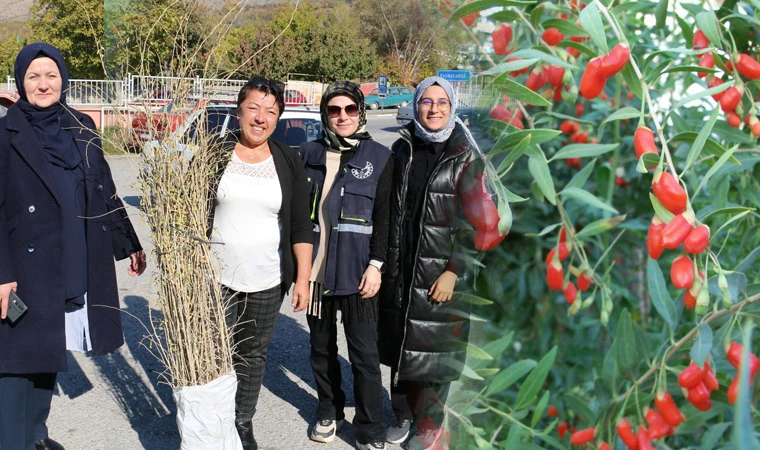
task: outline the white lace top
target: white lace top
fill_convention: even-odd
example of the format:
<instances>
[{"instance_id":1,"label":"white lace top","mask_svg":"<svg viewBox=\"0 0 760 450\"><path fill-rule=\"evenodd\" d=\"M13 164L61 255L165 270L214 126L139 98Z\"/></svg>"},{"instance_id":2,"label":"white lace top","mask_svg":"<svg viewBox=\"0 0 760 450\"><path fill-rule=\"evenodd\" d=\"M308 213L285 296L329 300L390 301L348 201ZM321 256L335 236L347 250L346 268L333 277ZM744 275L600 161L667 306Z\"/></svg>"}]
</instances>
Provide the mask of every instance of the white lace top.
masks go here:
<instances>
[{"instance_id":1,"label":"white lace top","mask_svg":"<svg viewBox=\"0 0 760 450\"><path fill-rule=\"evenodd\" d=\"M271 288L281 283L281 264L282 256L280 250L281 218L279 213L282 205L282 194L274 162L271 156L263 162L252 164L244 162L233 152L219 184L211 239L217 252L220 280L222 284L234 290L245 292L255 292Z\"/></svg>"}]
</instances>

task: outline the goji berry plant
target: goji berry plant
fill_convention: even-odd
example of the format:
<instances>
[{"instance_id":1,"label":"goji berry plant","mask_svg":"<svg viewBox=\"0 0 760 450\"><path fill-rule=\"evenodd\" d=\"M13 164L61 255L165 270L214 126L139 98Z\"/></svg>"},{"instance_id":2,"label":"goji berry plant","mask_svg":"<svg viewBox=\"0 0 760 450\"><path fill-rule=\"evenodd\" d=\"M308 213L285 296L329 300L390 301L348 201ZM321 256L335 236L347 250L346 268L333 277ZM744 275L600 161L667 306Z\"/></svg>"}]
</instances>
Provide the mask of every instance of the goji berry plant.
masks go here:
<instances>
[{"instance_id":1,"label":"goji berry plant","mask_svg":"<svg viewBox=\"0 0 760 450\"><path fill-rule=\"evenodd\" d=\"M465 29L489 65L480 68L478 79L484 87L477 105L482 112L472 124L486 133L482 143L495 172L491 181L499 211L466 211L472 222L497 223L501 241L489 245L471 293L459 293L455 298L476 304L476 322L487 344L471 349L462 385L447 405L450 427L462 432L452 435L451 448L511 449L588 447L593 449L714 448L759 449L755 375L760 368L760 342L753 335L753 323L760 314L760 219L760 149L756 143L760 130L760 45L760 3L753 0L701 2L579 1L477 0L470 2L440 3L454 25ZM496 225L482 225L477 230L496 229ZM473 197L481 195L486 188L471 191Z\"/></svg>"}]
</instances>

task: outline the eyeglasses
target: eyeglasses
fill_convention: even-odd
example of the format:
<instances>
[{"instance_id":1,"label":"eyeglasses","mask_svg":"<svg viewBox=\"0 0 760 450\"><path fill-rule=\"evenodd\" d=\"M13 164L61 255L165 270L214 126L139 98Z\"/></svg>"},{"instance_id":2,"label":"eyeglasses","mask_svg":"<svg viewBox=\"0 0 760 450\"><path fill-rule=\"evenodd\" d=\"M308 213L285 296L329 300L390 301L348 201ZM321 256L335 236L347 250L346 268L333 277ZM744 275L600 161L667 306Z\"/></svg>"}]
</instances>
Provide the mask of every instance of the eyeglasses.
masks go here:
<instances>
[{"instance_id":1,"label":"eyeglasses","mask_svg":"<svg viewBox=\"0 0 760 450\"><path fill-rule=\"evenodd\" d=\"M326 110L329 118L336 118L340 117L343 110L345 110L347 116L352 117L357 117L359 114L359 107L355 104L348 104L345 108L335 105L329 105Z\"/></svg>"},{"instance_id":2,"label":"eyeglasses","mask_svg":"<svg viewBox=\"0 0 760 450\"><path fill-rule=\"evenodd\" d=\"M428 109L432 108L433 104L437 105L439 110L444 111L450 109L451 105L448 99L440 99L436 102L431 99L427 98L422 98L418 103L419 107Z\"/></svg>"}]
</instances>

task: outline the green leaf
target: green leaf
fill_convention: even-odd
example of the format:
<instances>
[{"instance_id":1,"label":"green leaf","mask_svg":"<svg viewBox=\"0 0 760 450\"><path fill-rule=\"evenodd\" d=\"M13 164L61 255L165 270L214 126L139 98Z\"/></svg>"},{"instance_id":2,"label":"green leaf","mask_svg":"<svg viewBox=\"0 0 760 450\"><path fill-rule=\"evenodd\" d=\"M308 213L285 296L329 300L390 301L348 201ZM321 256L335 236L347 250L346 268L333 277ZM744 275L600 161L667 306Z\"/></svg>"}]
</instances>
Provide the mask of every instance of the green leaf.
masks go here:
<instances>
[{"instance_id":1,"label":"green leaf","mask_svg":"<svg viewBox=\"0 0 760 450\"><path fill-rule=\"evenodd\" d=\"M460 292L455 291L453 294L453 300L462 300L468 303L475 305L481 305L483 306L492 305L493 301L471 294Z\"/></svg>"},{"instance_id":2,"label":"green leaf","mask_svg":"<svg viewBox=\"0 0 760 450\"><path fill-rule=\"evenodd\" d=\"M713 335L711 327L705 323L701 323L698 328L698 332L697 337L690 351L690 355L692 360L697 363L700 367L703 366L706 359L713 345Z\"/></svg>"},{"instance_id":3,"label":"green leaf","mask_svg":"<svg viewBox=\"0 0 760 450\"><path fill-rule=\"evenodd\" d=\"M493 360L492 356L484 350L468 342L467 347L467 356L472 357L476 359L487 360Z\"/></svg>"},{"instance_id":4,"label":"green leaf","mask_svg":"<svg viewBox=\"0 0 760 450\"><path fill-rule=\"evenodd\" d=\"M563 147L549 160L550 162L558 159L562 159L578 157L592 157L601 155L609 152L617 148L619 144L571 144Z\"/></svg>"},{"instance_id":5,"label":"green leaf","mask_svg":"<svg viewBox=\"0 0 760 450\"><path fill-rule=\"evenodd\" d=\"M694 132L683 132L671 138L667 143L671 146L678 143L693 144L698 137L698 133ZM718 157L724 154L727 150L715 141L709 138L704 142L704 150ZM740 161L734 157L731 157L731 162L735 164L739 165Z\"/></svg>"},{"instance_id":6,"label":"green leaf","mask_svg":"<svg viewBox=\"0 0 760 450\"><path fill-rule=\"evenodd\" d=\"M613 121L635 118L639 118L641 115L641 111L637 109L630 107L623 107L612 114L606 119L601 123L607 123Z\"/></svg>"},{"instance_id":7,"label":"green leaf","mask_svg":"<svg viewBox=\"0 0 760 450\"><path fill-rule=\"evenodd\" d=\"M544 196L552 205L556 205L556 194L550 170L548 164L544 158L542 158L531 156L528 163L529 171L534 178L539 188Z\"/></svg>"},{"instance_id":8,"label":"green leaf","mask_svg":"<svg viewBox=\"0 0 760 450\"><path fill-rule=\"evenodd\" d=\"M568 393L564 395L565 403L567 407L583 419L583 423L596 423L596 415L587 405L589 404L589 400L576 395Z\"/></svg>"},{"instance_id":9,"label":"green leaf","mask_svg":"<svg viewBox=\"0 0 760 450\"><path fill-rule=\"evenodd\" d=\"M555 224L546 226L538 233L537 234L533 233L526 233L527 238L528 237L540 237L545 235L551 232L561 226L561 223L557 223Z\"/></svg>"},{"instance_id":10,"label":"green leaf","mask_svg":"<svg viewBox=\"0 0 760 450\"><path fill-rule=\"evenodd\" d=\"M700 182L692 197L695 198L697 194L707 182L725 163L732 156L734 152L738 147L737 145L725 152L707 172Z\"/></svg>"},{"instance_id":11,"label":"green leaf","mask_svg":"<svg viewBox=\"0 0 760 450\"><path fill-rule=\"evenodd\" d=\"M757 247L748 255L744 258L734 270L740 272L746 273L752 266L754 262L760 254L760 247Z\"/></svg>"},{"instance_id":12,"label":"green leaf","mask_svg":"<svg viewBox=\"0 0 760 450\"><path fill-rule=\"evenodd\" d=\"M527 150L531 139L531 135L526 135L517 145L513 147L499 165L497 169L497 173L501 178L508 170ZM497 148L495 152L492 151L489 155L494 155L500 153L502 148L506 149L507 147L503 147Z\"/></svg>"},{"instance_id":13,"label":"green leaf","mask_svg":"<svg viewBox=\"0 0 760 450\"><path fill-rule=\"evenodd\" d=\"M486 389L486 395L489 396L495 393L500 393L510 387L536 367L536 361L528 359L517 362L504 369L493 378Z\"/></svg>"},{"instance_id":14,"label":"green leaf","mask_svg":"<svg viewBox=\"0 0 760 450\"><path fill-rule=\"evenodd\" d=\"M579 27L571 21L557 18L551 18L542 22L541 25L543 29L555 28L563 34L567 36L586 36L588 35L583 29Z\"/></svg>"},{"instance_id":15,"label":"green leaf","mask_svg":"<svg viewBox=\"0 0 760 450\"><path fill-rule=\"evenodd\" d=\"M698 450L712 450L717 448L717 444L727 429L732 425L731 421L726 423L721 423L710 426L703 435L700 440L701 444Z\"/></svg>"},{"instance_id":16,"label":"green leaf","mask_svg":"<svg viewBox=\"0 0 760 450\"><path fill-rule=\"evenodd\" d=\"M641 362L641 353L636 342L633 329L633 324L631 316L627 309L623 309L619 317L617 328L617 335L615 339L616 347L616 355L618 364L622 372L628 373L638 367Z\"/></svg>"},{"instance_id":17,"label":"green leaf","mask_svg":"<svg viewBox=\"0 0 760 450\"><path fill-rule=\"evenodd\" d=\"M561 134L561 131L550 129L531 129L527 130L521 130L510 133L500 138L494 146L500 148L503 146L507 148L513 147L529 136L530 138L530 143L536 145L551 141ZM490 154L495 150L491 150Z\"/></svg>"},{"instance_id":18,"label":"green leaf","mask_svg":"<svg viewBox=\"0 0 760 450\"><path fill-rule=\"evenodd\" d=\"M535 428L536 425L540 419L541 419L546 408L550 397L550 391L545 391L534 410L531 422L531 427Z\"/></svg>"},{"instance_id":19,"label":"green leaf","mask_svg":"<svg viewBox=\"0 0 760 450\"><path fill-rule=\"evenodd\" d=\"M710 134L717 119L720 110L719 108L715 108L706 125L702 126L697 138L689 152L686 160L686 164L681 176L692 166L699 156Z\"/></svg>"},{"instance_id":20,"label":"green leaf","mask_svg":"<svg viewBox=\"0 0 760 450\"><path fill-rule=\"evenodd\" d=\"M580 240L603 233L613 228L626 219L626 215L619 215L614 217L597 220L587 225L580 231L576 234L576 238Z\"/></svg>"},{"instance_id":21,"label":"green leaf","mask_svg":"<svg viewBox=\"0 0 760 450\"><path fill-rule=\"evenodd\" d=\"M571 187L582 188L592 173L596 162L596 158L590 162L582 169L575 174L571 180L567 183L566 188Z\"/></svg>"},{"instance_id":22,"label":"green leaf","mask_svg":"<svg viewBox=\"0 0 760 450\"><path fill-rule=\"evenodd\" d=\"M734 85L734 81L729 81L703 91L692 94L679 100L675 105L669 112L669 114L687 104L693 101L701 99L713 94L717 93L722 92L730 87Z\"/></svg>"},{"instance_id":23,"label":"green leaf","mask_svg":"<svg viewBox=\"0 0 760 450\"><path fill-rule=\"evenodd\" d=\"M504 199L499 199L498 203L498 207L497 211L499 216L498 229L500 235L504 235L508 233L511 229L513 221L513 215L510 207L508 202Z\"/></svg>"},{"instance_id":24,"label":"green leaf","mask_svg":"<svg viewBox=\"0 0 760 450\"><path fill-rule=\"evenodd\" d=\"M706 209L701 210L697 217L700 222L704 222L711 217L725 214L729 214L733 215L741 213L747 211L755 211L757 208L743 207L738 206L736 207L728 207L716 209L711 211L707 211ZM700 213L706 212L704 215Z\"/></svg>"},{"instance_id":25,"label":"green leaf","mask_svg":"<svg viewBox=\"0 0 760 450\"><path fill-rule=\"evenodd\" d=\"M530 67L540 60L533 58L535 59L523 59L501 63L486 71L481 74L484 75L498 75L509 72L520 70L524 68Z\"/></svg>"},{"instance_id":26,"label":"green leaf","mask_svg":"<svg viewBox=\"0 0 760 450\"><path fill-rule=\"evenodd\" d=\"M760 445L754 431L753 422L752 401L750 387L750 371L749 356L752 345L752 332L753 324L750 320L748 325L744 327L743 334L743 350L741 358L740 368L736 376L739 376L739 389L736 402L734 406L734 417L733 442L734 448L744 450L756 450L760 449Z\"/></svg>"},{"instance_id":27,"label":"green leaf","mask_svg":"<svg viewBox=\"0 0 760 450\"><path fill-rule=\"evenodd\" d=\"M501 370L498 368L483 368L475 370L477 371L475 372L480 376L484 378L487 378L499 372Z\"/></svg>"},{"instance_id":28,"label":"green leaf","mask_svg":"<svg viewBox=\"0 0 760 450\"><path fill-rule=\"evenodd\" d=\"M515 449L520 448L522 438L525 432L521 426L513 425L510 429L508 434L506 443L504 448L512 449L513 448Z\"/></svg>"},{"instance_id":29,"label":"green leaf","mask_svg":"<svg viewBox=\"0 0 760 450\"><path fill-rule=\"evenodd\" d=\"M626 83L637 98L641 99L643 94L641 83L632 66L632 64L626 64L626 65L621 72Z\"/></svg>"},{"instance_id":30,"label":"green leaf","mask_svg":"<svg viewBox=\"0 0 760 450\"><path fill-rule=\"evenodd\" d=\"M508 78L510 76L508 72L497 77L494 82L498 87L504 90L504 94L506 94L513 98L528 104L536 106L551 106L552 103L547 100L543 97L523 85Z\"/></svg>"},{"instance_id":31,"label":"green leaf","mask_svg":"<svg viewBox=\"0 0 760 450\"><path fill-rule=\"evenodd\" d=\"M605 54L609 52L609 48L606 39L603 20L595 3L591 3L580 12L579 21L583 30L587 32L596 46L598 47L601 53Z\"/></svg>"},{"instance_id":32,"label":"green leaf","mask_svg":"<svg viewBox=\"0 0 760 450\"><path fill-rule=\"evenodd\" d=\"M560 194L564 197L580 201L597 208L613 213L617 213L617 210L602 200L585 190L578 188L573 187L569 188L565 188Z\"/></svg>"},{"instance_id":33,"label":"green leaf","mask_svg":"<svg viewBox=\"0 0 760 450\"><path fill-rule=\"evenodd\" d=\"M495 358L497 358L501 356L511 344L514 336L514 331L512 331L503 336L498 339L489 342L482 348L488 353Z\"/></svg>"},{"instance_id":34,"label":"green leaf","mask_svg":"<svg viewBox=\"0 0 760 450\"><path fill-rule=\"evenodd\" d=\"M576 66L568 63L548 53L534 49L523 49L514 52L509 55L510 58L534 59L538 59L548 64L563 67L567 69L576 69Z\"/></svg>"},{"instance_id":35,"label":"green leaf","mask_svg":"<svg viewBox=\"0 0 760 450\"><path fill-rule=\"evenodd\" d=\"M450 21L456 21L467 15L480 12L493 7L501 6L505 7L510 6L526 6L534 4L535 1L500 0L499 0L478 0L464 4L458 8L451 14Z\"/></svg>"},{"instance_id":36,"label":"green leaf","mask_svg":"<svg viewBox=\"0 0 760 450\"><path fill-rule=\"evenodd\" d=\"M667 290L664 277L660 267L656 260L648 258L647 267L647 275L649 295L655 308L667 323L672 333L674 331L676 315L675 305Z\"/></svg>"},{"instance_id":37,"label":"green leaf","mask_svg":"<svg viewBox=\"0 0 760 450\"><path fill-rule=\"evenodd\" d=\"M702 30L712 45L718 48L722 48L718 24L718 20L713 10L704 11L696 15L696 21L698 28Z\"/></svg>"},{"instance_id":38,"label":"green leaf","mask_svg":"<svg viewBox=\"0 0 760 450\"><path fill-rule=\"evenodd\" d=\"M554 362L557 352L557 347L555 346L543 357L532 371L519 391L515 405L515 410L520 410L530 405L534 400L540 390L541 390Z\"/></svg>"},{"instance_id":39,"label":"green leaf","mask_svg":"<svg viewBox=\"0 0 760 450\"><path fill-rule=\"evenodd\" d=\"M656 28L662 30L665 26L667 15L668 4L668 0L659 0L655 10L656 24Z\"/></svg>"},{"instance_id":40,"label":"green leaf","mask_svg":"<svg viewBox=\"0 0 760 450\"><path fill-rule=\"evenodd\" d=\"M676 216L663 206L653 193L649 192L649 197L655 212L663 222L668 223Z\"/></svg>"},{"instance_id":41,"label":"green leaf","mask_svg":"<svg viewBox=\"0 0 760 450\"><path fill-rule=\"evenodd\" d=\"M521 16L516 11L510 10L502 10L504 11L499 11L489 15L487 17L497 23L503 22L506 23L513 22L521 20ZM687 41L691 43L691 40Z\"/></svg>"}]
</instances>

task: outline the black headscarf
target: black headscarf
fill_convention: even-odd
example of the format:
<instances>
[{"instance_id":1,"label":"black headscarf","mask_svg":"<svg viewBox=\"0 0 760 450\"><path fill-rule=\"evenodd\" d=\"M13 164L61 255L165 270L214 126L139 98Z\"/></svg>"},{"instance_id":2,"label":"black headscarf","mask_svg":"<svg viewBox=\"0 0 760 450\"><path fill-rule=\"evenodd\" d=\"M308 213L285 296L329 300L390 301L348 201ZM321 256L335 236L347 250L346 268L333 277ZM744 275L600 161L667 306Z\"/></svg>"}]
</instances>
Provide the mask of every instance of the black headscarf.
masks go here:
<instances>
[{"instance_id":1,"label":"black headscarf","mask_svg":"<svg viewBox=\"0 0 760 450\"><path fill-rule=\"evenodd\" d=\"M63 265L65 274L67 310L76 308L84 303L83 296L87 288L87 251L84 219L86 198L85 193L83 157L69 127L64 126L62 122L72 122L68 120L70 113L66 104L65 91L68 87L68 71L61 54L54 46L39 42L24 46L16 58L14 68L15 83L21 98L15 103L21 110L30 124L49 164L54 179L62 213L63 251ZM49 107L41 108L29 102L24 86L24 78L32 61L41 57L48 57L56 63L61 76L61 95L59 101Z\"/></svg>"},{"instance_id":2,"label":"black headscarf","mask_svg":"<svg viewBox=\"0 0 760 450\"><path fill-rule=\"evenodd\" d=\"M362 140L372 139L371 135L365 131L366 119L366 108L364 96L358 85L350 81L336 81L328 86L322 96L320 104L320 110L323 127L323 133L326 141L332 147L341 150L347 150L355 147ZM345 95L352 98L359 108L359 125L354 134L348 137L343 137L339 136L330 130L327 112L327 108L329 100L338 95Z\"/></svg>"}]
</instances>

